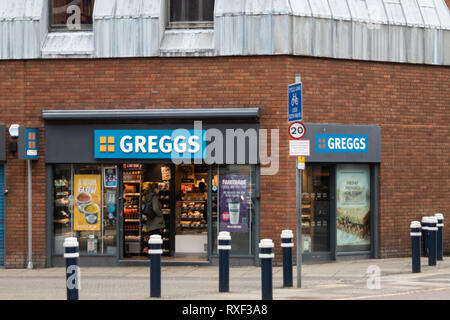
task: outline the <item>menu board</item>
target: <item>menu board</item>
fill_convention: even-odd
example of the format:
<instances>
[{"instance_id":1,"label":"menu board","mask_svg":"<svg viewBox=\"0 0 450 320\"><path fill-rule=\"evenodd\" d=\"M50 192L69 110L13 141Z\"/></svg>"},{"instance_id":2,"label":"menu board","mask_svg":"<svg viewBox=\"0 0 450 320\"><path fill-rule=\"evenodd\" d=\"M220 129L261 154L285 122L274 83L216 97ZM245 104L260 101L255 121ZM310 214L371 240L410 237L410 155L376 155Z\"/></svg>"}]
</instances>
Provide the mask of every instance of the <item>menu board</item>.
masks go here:
<instances>
[{"instance_id":1,"label":"menu board","mask_svg":"<svg viewBox=\"0 0 450 320\"><path fill-rule=\"evenodd\" d=\"M74 230L81 231L100 231L101 211L101 175L87 174L89 175L76 175L74 177Z\"/></svg>"},{"instance_id":2,"label":"menu board","mask_svg":"<svg viewBox=\"0 0 450 320\"><path fill-rule=\"evenodd\" d=\"M248 232L249 208L248 204L249 198L248 194L249 182L248 176L234 175L225 175L220 177L219 191L220 201L220 231L237 232Z\"/></svg>"},{"instance_id":3,"label":"menu board","mask_svg":"<svg viewBox=\"0 0 450 320\"><path fill-rule=\"evenodd\" d=\"M368 165L337 165L337 246L360 245L365 245L370 244L370 171Z\"/></svg>"},{"instance_id":4,"label":"menu board","mask_svg":"<svg viewBox=\"0 0 450 320\"><path fill-rule=\"evenodd\" d=\"M115 188L117 187L117 168L115 167L105 167L104 170L104 186L108 188L108 187Z\"/></svg>"}]
</instances>

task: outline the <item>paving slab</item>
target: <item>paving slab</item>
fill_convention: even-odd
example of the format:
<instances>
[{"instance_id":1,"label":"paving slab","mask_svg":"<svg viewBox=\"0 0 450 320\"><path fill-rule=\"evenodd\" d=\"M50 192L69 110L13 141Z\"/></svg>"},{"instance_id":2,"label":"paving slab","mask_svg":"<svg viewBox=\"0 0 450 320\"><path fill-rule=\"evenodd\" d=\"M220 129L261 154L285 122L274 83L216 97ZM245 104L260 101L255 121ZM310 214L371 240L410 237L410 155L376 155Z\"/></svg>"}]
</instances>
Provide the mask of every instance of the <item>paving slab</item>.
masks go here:
<instances>
[{"instance_id":1,"label":"paving slab","mask_svg":"<svg viewBox=\"0 0 450 320\"><path fill-rule=\"evenodd\" d=\"M450 258L445 257L444 261L439 261L437 266L429 267L426 258L422 258L422 273L411 274L411 259L407 258L348 261L306 265L302 265L302 288L282 288L282 266L273 267L273 296L275 300L336 299L411 299L419 297L426 299L450 299ZM230 268L230 293L218 293L218 266L206 265L202 266L162 266L162 300L261 300L261 268L252 266ZM81 267L81 280L80 299L93 300L148 300L150 293L150 271L148 266L133 267ZM0 269L0 300L31 299L66 300L65 268L31 269ZM294 287L296 284L296 270L294 266ZM374 275L373 270L379 273Z\"/></svg>"}]
</instances>

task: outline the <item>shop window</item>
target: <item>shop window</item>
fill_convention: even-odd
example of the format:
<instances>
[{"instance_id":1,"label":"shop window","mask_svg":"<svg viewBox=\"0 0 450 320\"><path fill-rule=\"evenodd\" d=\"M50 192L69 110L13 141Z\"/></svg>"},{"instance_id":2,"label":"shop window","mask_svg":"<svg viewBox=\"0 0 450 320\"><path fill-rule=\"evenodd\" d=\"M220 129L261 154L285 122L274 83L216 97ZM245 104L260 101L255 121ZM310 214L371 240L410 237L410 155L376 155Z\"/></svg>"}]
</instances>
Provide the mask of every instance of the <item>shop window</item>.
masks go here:
<instances>
[{"instance_id":1,"label":"shop window","mask_svg":"<svg viewBox=\"0 0 450 320\"><path fill-rule=\"evenodd\" d=\"M212 27L214 18L214 0L171 0L168 2L169 6L168 14L169 12L169 27L178 27L182 28L191 27Z\"/></svg>"},{"instance_id":2,"label":"shop window","mask_svg":"<svg viewBox=\"0 0 450 320\"><path fill-rule=\"evenodd\" d=\"M54 214L53 218L54 232L54 254L60 255L64 253L64 240L68 237L77 237L79 242L79 249L81 254L106 255L117 255L117 228L116 209L117 187L117 167L113 166L83 165L56 165L54 169Z\"/></svg>"},{"instance_id":3,"label":"shop window","mask_svg":"<svg viewBox=\"0 0 450 320\"><path fill-rule=\"evenodd\" d=\"M51 28L55 30L92 30L93 18L94 0L51 0L50 13L50 20Z\"/></svg>"},{"instance_id":4,"label":"shop window","mask_svg":"<svg viewBox=\"0 0 450 320\"><path fill-rule=\"evenodd\" d=\"M349 252L370 251L370 216L371 210L370 169L369 165L361 165L353 164L351 165L337 165L336 170L337 201L336 205L337 225L337 252Z\"/></svg>"},{"instance_id":5,"label":"shop window","mask_svg":"<svg viewBox=\"0 0 450 320\"><path fill-rule=\"evenodd\" d=\"M253 255L254 250L253 246L254 234L255 210L256 199L255 194L256 186L255 182L256 172L255 166L249 165L222 165L213 168L212 183L212 224L213 222L212 246L214 254L217 254L217 236L219 232L224 231L230 232L232 239L232 245L231 254L236 255L249 256Z\"/></svg>"},{"instance_id":6,"label":"shop window","mask_svg":"<svg viewBox=\"0 0 450 320\"><path fill-rule=\"evenodd\" d=\"M331 177L330 175L331 169L329 165L308 165L303 172L302 199L302 223L303 245L303 249L305 253L309 253L326 252L330 251L330 195Z\"/></svg>"}]
</instances>

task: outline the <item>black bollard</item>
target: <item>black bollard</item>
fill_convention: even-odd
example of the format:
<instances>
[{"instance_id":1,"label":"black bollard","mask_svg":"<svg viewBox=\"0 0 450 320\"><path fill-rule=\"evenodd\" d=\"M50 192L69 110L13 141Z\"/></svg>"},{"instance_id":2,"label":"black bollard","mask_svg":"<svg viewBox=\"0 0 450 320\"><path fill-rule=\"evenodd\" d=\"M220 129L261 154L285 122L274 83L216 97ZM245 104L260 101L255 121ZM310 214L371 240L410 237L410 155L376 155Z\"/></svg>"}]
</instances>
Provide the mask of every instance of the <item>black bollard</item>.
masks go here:
<instances>
[{"instance_id":1,"label":"black bollard","mask_svg":"<svg viewBox=\"0 0 450 320\"><path fill-rule=\"evenodd\" d=\"M293 276L292 249L294 245L293 242L293 234L292 230L282 230L281 237L282 241L281 245L283 252L283 287L293 287Z\"/></svg>"},{"instance_id":2,"label":"black bollard","mask_svg":"<svg viewBox=\"0 0 450 320\"><path fill-rule=\"evenodd\" d=\"M149 249L148 251L150 259L150 297L161 298L161 259L162 251L161 246L163 242L160 235L151 235L149 241Z\"/></svg>"},{"instance_id":3,"label":"black bollard","mask_svg":"<svg viewBox=\"0 0 450 320\"><path fill-rule=\"evenodd\" d=\"M424 216L422 219L422 224L421 222L422 230L422 256L424 257L428 257L429 249L428 243L429 229L430 225L429 224L429 218L428 216Z\"/></svg>"},{"instance_id":4,"label":"black bollard","mask_svg":"<svg viewBox=\"0 0 450 320\"><path fill-rule=\"evenodd\" d=\"M230 259L229 259L231 247L230 243L231 237L229 232L224 231L219 233L218 238L219 263L219 292L229 292L229 269Z\"/></svg>"},{"instance_id":5,"label":"black bollard","mask_svg":"<svg viewBox=\"0 0 450 320\"><path fill-rule=\"evenodd\" d=\"M437 223L437 219L433 216L429 218L429 226L430 224L428 236L429 237L428 241L429 253L428 257L429 259L429 266L435 266L437 262L436 250L437 248L437 241L436 236L438 228L436 227Z\"/></svg>"},{"instance_id":6,"label":"black bollard","mask_svg":"<svg viewBox=\"0 0 450 320\"><path fill-rule=\"evenodd\" d=\"M416 221L412 221L410 227L410 232L412 243L412 273L417 273L421 272L421 267L420 242L420 238L422 234L421 231L421 226L420 222Z\"/></svg>"},{"instance_id":7,"label":"black bollard","mask_svg":"<svg viewBox=\"0 0 450 320\"><path fill-rule=\"evenodd\" d=\"M273 300L273 294L272 271L272 260L274 257L273 249L274 245L273 241L270 239L262 239L259 244L260 251L259 258L261 259L261 263L262 295L262 300Z\"/></svg>"},{"instance_id":8,"label":"black bollard","mask_svg":"<svg viewBox=\"0 0 450 320\"><path fill-rule=\"evenodd\" d=\"M443 259L443 226L444 228L443 220L444 218L442 213L436 213L435 216L437 219L437 229L438 227L437 236L437 260L442 261Z\"/></svg>"},{"instance_id":9,"label":"black bollard","mask_svg":"<svg viewBox=\"0 0 450 320\"><path fill-rule=\"evenodd\" d=\"M79 252L79 245L76 237L67 237L64 242L64 246L65 250L64 257L66 260L66 278L67 296L67 300L79 300L80 278L80 272L78 264Z\"/></svg>"}]
</instances>

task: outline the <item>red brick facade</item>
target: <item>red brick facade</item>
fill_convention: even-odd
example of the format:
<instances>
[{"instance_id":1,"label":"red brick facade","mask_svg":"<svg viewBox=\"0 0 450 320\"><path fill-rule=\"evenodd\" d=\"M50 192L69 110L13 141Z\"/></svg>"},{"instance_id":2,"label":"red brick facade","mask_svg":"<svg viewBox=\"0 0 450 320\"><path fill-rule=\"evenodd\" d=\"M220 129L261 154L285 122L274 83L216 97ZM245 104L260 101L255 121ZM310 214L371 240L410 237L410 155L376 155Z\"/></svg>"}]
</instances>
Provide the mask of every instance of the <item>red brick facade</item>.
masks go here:
<instances>
[{"instance_id":1,"label":"red brick facade","mask_svg":"<svg viewBox=\"0 0 450 320\"><path fill-rule=\"evenodd\" d=\"M293 82L295 73L301 73L304 90L304 121L317 123L376 124L382 126L382 161L380 167L379 203L380 225L380 257L407 256L410 252L409 222L425 215L443 212L447 221L445 229L445 247L450 248L450 154L450 96L447 91L450 80L450 68L444 67L281 56L255 57L177 58L0 61L0 122L8 126L13 123L40 128L40 160L33 165L33 260L36 267L45 267L46 239L44 124L42 120L42 110L57 109L146 108L190 108L261 107L261 127L280 129L280 168L277 176L261 176L261 238L273 238L276 244L275 254L280 257L280 232L286 228L295 229L295 159L288 157L287 110L287 85ZM6 267L25 267L27 248L26 162L17 160L17 155L8 154L7 170L7 182L9 193L6 197Z\"/></svg>"}]
</instances>

